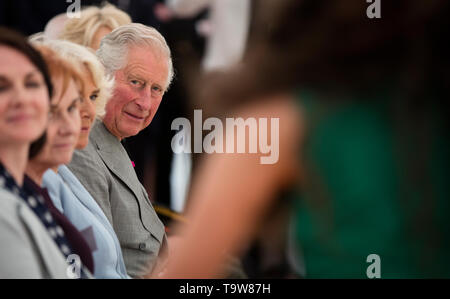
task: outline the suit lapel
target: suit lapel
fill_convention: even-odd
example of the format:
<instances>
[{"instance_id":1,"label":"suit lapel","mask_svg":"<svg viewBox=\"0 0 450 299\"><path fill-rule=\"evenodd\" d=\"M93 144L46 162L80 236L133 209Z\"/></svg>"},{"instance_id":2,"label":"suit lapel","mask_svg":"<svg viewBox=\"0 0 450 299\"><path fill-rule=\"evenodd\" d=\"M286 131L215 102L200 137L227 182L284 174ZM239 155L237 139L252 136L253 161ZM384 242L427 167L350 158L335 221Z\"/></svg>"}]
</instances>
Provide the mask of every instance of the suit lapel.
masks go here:
<instances>
[{"instance_id":1,"label":"suit lapel","mask_svg":"<svg viewBox=\"0 0 450 299\"><path fill-rule=\"evenodd\" d=\"M116 175L134 194L138 199L142 196L139 182L135 173L131 165L131 160L128 166L129 156L123 157L123 153L119 153L122 155L118 157L118 153L112 153L104 151L99 148L98 152L104 162L110 171ZM125 161L125 157L128 159Z\"/></svg>"},{"instance_id":2,"label":"suit lapel","mask_svg":"<svg viewBox=\"0 0 450 299\"><path fill-rule=\"evenodd\" d=\"M138 201L139 205L144 204L141 200L143 197L145 199L142 187L132 166L131 161L126 151L118 139L110 133L101 121L97 120L91 133L92 138L90 141L95 143L99 154L101 158L110 171L122 181L133 193Z\"/></svg>"}]
</instances>

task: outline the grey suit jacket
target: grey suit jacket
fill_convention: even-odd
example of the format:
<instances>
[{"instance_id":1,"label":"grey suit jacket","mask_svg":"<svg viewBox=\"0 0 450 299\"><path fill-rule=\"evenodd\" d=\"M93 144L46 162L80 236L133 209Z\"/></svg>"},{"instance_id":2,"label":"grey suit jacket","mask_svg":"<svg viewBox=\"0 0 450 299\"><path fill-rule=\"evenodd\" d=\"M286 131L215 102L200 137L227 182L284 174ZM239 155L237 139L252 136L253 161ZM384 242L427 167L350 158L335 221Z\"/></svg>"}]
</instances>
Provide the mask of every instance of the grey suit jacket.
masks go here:
<instances>
[{"instance_id":1,"label":"grey suit jacket","mask_svg":"<svg viewBox=\"0 0 450 299\"><path fill-rule=\"evenodd\" d=\"M166 255L167 249L161 250L162 246L166 241L164 226L153 209L146 191L139 181L134 170L130 159L124 148L118 139L112 135L100 120L96 120L91 131L88 145L85 149L75 152L72 161L68 166L75 175L100 206L111 223L118 237L122 250L128 274L133 277L140 277L150 272L155 265L159 255Z\"/></svg>"},{"instance_id":2,"label":"grey suit jacket","mask_svg":"<svg viewBox=\"0 0 450 299\"><path fill-rule=\"evenodd\" d=\"M18 197L6 190L0 188L0 279L51 278L68 278L67 273L69 266L66 262L64 257L52 239L43 225L31 209Z\"/></svg>"}]
</instances>

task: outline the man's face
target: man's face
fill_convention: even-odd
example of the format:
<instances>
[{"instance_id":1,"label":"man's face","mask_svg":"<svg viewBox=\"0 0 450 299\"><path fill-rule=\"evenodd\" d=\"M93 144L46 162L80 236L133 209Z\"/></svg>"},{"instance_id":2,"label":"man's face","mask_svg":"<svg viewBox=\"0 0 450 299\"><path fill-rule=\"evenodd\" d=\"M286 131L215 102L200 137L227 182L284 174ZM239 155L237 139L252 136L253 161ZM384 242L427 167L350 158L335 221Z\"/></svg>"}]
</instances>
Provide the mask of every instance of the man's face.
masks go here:
<instances>
[{"instance_id":1,"label":"man's face","mask_svg":"<svg viewBox=\"0 0 450 299\"><path fill-rule=\"evenodd\" d=\"M123 69L116 71L115 76L116 86L112 97L108 102L106 106L106 113L103 121L105 125L111 133L120 139L136 135L150 124L161 102L164 92L167 88L168 68L167 57L147 46L134 46L129 49L127 64Z\"/></svg>"}]
</instances>

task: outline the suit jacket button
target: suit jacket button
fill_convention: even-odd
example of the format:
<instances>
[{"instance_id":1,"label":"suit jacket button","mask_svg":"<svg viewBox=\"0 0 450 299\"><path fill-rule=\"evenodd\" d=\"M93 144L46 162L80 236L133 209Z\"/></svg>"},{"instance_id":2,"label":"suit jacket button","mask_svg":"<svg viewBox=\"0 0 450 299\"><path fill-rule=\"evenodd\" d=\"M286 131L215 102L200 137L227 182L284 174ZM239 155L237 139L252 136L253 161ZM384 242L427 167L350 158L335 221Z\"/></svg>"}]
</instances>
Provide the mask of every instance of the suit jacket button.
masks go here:
<instances>
[{"instance_id":1,"label":"suit jacket button","mask_svg":"<svg viewBox=\"0 0 450 299\"><path fill-rule=\"evenodd\" d=\"M146 244L144 243L140 243L139 245L139 249L142 250L144 250L146 248Z\"/></svg>"}]
</instances>

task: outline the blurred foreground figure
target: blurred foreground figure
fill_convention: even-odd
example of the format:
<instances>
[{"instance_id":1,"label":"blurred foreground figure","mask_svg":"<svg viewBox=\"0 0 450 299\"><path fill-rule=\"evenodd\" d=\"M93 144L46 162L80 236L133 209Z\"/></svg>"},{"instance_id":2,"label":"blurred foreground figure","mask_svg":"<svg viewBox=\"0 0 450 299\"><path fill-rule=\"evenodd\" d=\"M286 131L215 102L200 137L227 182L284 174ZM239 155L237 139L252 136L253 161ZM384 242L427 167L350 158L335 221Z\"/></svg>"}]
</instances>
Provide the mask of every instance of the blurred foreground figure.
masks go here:
<instances>
[{"instance_id":1,"label":"blurred foreground figure","mask_svg":"<svg viewBox=\"0 0 450 299\"><path fill-rule=\"evenodd\" d=\"M214 106L203 107L209 116L256 118L279 118L279 161L272 165L262 165L258 154L212 154L206 157L195 178L188 211L189 225L180 231L186 237L172 248L174 253L163 277L178 278L203 278L221 276L225 253L243 254L273 203L282 195L292 203L291 237L291 260L300 276L334 278L380 277L385 278L450 277L449 190L449 162L448 113L441 109L449 94L448 25L449 1L384 1L380 19L368 19L367 13L368 4L360 0L326 2L311 0L293 1L267 1L260 17L260 32L253 38L243 64L227 73L202 81L201 96L206 104L214 100Z\"/></svg>"},{"instance_id":2,"label":"blurred foreground figure","mask_svg":"<svg viewBox=\"0 0 450 299\"><path fill-rule=\"evenodd\" d=\"M68 269L64 249L68 250L67 241L63 233L56 235L55 231L61 232L61 228L54 220L40 195L24 185L24 176L29 156L35 155L41 151L45 140L45 132L48 121L49 103L54 93L54 89L48 68L42 56L20 35L7 29L0 27L0 253L0 278L16 279L21 278L67 278ZM40 215L45 215L46 221L41 220Z\"/></svg>"}]
</instances>

